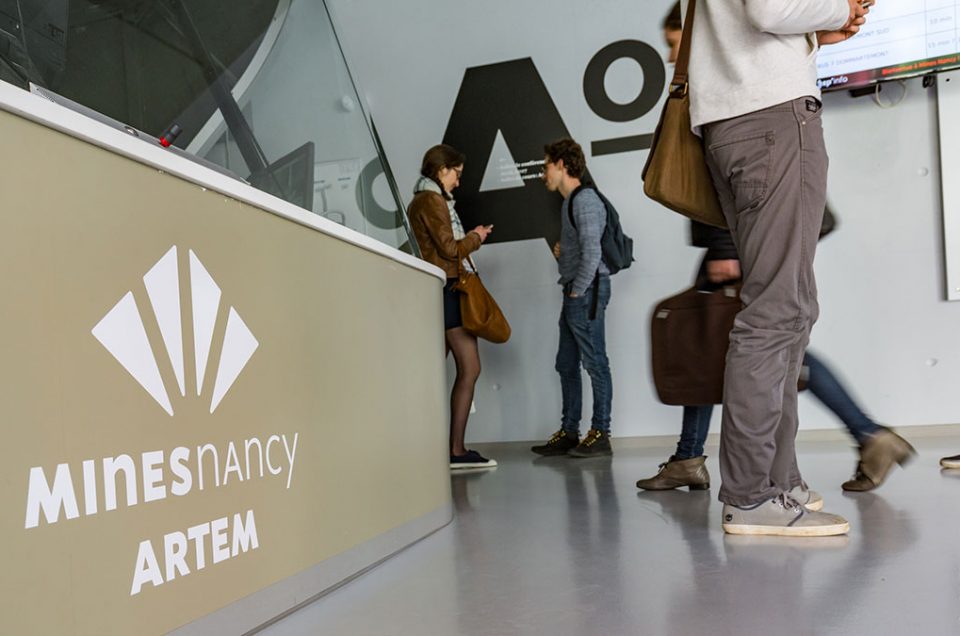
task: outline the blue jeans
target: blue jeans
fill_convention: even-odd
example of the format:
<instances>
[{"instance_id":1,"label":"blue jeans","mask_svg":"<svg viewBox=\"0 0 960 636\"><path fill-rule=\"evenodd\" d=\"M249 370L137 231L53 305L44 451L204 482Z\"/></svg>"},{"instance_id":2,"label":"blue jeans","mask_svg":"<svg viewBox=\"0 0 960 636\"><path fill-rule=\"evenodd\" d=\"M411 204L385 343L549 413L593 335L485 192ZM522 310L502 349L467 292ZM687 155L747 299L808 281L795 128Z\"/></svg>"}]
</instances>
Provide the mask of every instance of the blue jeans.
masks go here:
<instances>
[{"instance_id":1,"label":"blue jeans","mask_svg":"<svg viewBox=\"0 0 960 636\"><path fill-rule=\"evenodd\" d=\"M827 366L808 350L804 356L802 366L807 378L807 387L813 395L840 419L856 442L861 445L881 428L865 414L853 400ZM709 428L714 405L684 406L682 430L675 454L675 459L687 459L701 456Z\"/></svg>"},{"instance_id":2,"label":"blue jeans","mask_svg":"<svg viewBox=\"0 0 960 636\"><path fill-rule=\"evenodd\" d=\"M683 411L683 417L681 434L674 457L679 460L702 456L705 441L708 434L714 405L702 405L700 406L684 406Z\"/></svg>"},{"instance_id":3,"label":"blue jeans","mask_svg":"<svg viewBox=\"0 0 960 636\"><path fill-rule=\"evenodd\" d=\"M808 351L804 356L803 365L803 370L807 375L807 387L815 397L836 415L841 420L857 443L862 446L867 439L881 428L863 412L829 369L821 361Z\"/></svg>"},{"instance_id":4,"label":"blue jeans","mask_svg":"<svg viewBox=\"0 0 960 636\"><path fill-rule=\"evenodd\" d=\"M572 433L579 433L582 405L581 362L590 377L593 394L592 428L609 433L612 401L612 381L605 343L605 310L609 302L611 293L609 276L601 276L580 296L571 299L565 292L559 323L559 344L555 367L560 376L562 395L562 430ZM595 284L599 284L599 291L595 319L590 319Z\"/></svg>"}]
</instances>

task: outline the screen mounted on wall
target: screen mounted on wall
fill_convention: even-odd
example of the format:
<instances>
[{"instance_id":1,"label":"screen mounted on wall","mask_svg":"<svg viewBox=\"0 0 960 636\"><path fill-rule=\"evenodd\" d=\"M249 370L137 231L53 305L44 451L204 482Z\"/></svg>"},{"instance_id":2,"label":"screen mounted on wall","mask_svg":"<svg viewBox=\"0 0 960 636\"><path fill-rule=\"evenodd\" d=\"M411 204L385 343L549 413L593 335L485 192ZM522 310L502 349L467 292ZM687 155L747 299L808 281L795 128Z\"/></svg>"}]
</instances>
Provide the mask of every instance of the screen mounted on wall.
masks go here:
<instances>
[{"instance_id":1,"label":"screen mounted on wall","mask_svg":"<svg viewBox=\"0 0 960 636\"><path fill-rule=\"evenodd\" d=\"M960 44L958 40L958 14L960 10L960 0L882 0L871 8L867 23L859 33L848 41L821 49L818 56L818 82L822 90L852 89L891 79L900 79L960 67Z\"/></svg>"}]
</instances>

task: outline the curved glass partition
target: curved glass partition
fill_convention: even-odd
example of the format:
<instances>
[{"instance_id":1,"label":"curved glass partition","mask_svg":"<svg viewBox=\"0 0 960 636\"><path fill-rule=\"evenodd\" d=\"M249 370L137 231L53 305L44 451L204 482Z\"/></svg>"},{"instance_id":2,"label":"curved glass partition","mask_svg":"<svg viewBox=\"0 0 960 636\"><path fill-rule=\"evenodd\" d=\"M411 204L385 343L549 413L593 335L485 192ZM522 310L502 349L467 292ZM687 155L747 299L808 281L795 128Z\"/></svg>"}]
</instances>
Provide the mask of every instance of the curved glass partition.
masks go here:
<instances>
[{"instance_id":1,"label":"curved glass partition","mask_svg":"<svg viewBox=\"0 0 960 636\"><path fill-rule=\"evenodd\" d=\"M163 139L205 163L212 162L223 172L321 216L408 252L414 251L396 187L373 127L359 98L325 3L318 0L246 0L241 11L234 2L219 0L0 0L0 79L33 90L110 123L142 131L144 138Z\"/></svg>"}]
</instances>

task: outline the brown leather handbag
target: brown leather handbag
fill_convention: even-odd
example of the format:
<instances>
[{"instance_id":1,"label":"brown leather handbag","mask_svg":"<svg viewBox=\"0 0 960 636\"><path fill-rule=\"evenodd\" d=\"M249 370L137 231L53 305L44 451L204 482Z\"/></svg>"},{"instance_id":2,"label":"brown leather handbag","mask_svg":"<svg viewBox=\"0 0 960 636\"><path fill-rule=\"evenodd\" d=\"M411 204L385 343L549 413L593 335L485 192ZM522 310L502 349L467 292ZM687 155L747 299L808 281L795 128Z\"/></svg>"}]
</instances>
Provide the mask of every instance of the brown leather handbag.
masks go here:
<instances>
[{"instance_id":1,"label":"brown leather handbag","mask_svg":"<svg viewBox=\"0 0 960 636\"><path fill-rule=\"evenodd\" d=\"M645 194L650 198L675 211L696 221L723 228L727 226L705 159L702 139L692 132L688 88L688 71L692 32L696 0L690 0L683 28L682 40L674 75L661 116L653 137L650 151L642 173Z\"/></svg>"},{"instance_id":2,"label":"brown leather handbag","mask_svg":"<svg viewBox=\"0 0 960 636\"><path fill-rule=\"evenodd\" d=\"M654 310L651 328L651 351L654 382L659 398L664 404L690 406L722 403L725 363L729 340L735 317L742 306L738 283L713 292L703 292L694 287L661 301Z\"/></svg>"},{"instance_id":3,"label":"brown leather handbag","mask_svg":"<svg viewBox=\"0 0 960 636\"><path fill-rule=\"evenodd\" d=\"M460 294L460 307L463 326L466 331L478 337L494 343L505 343L511 335L511 328L501 310L492 296L487 290L476 272L476 268L470 259L473 273L466 269L461 261L459 265L459 278L454 287Z\"/></svg>"}]
</instances>

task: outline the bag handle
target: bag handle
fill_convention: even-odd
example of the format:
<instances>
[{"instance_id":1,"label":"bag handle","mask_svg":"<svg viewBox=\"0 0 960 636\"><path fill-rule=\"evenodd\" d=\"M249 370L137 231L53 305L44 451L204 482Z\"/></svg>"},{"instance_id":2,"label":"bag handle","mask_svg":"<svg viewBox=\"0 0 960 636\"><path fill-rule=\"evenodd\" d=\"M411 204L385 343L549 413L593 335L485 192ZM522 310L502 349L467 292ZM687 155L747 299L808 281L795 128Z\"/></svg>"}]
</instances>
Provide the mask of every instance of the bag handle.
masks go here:
<instances>
[{"instance_id":1,"label":"bag handle","mask_svg":"<svg viewBox=\"0 0 960 636\"><path fill-rule=\"evenodd\" d=\"M460 258L462 259L458 259L458 277L462 279L465 275L467 273L463 263L464 259ZM479 271L472 259L468 254L465 258L473 269L473 273L479 277Z\"/></svg>"},{"instance_id":2,"label":"bag handle","mask_svg":"<svg viewBox=\"0 0 960 636\"><path fill-rule=\"evenodd\" d=\"M683 97L688 92L688 72L691 48L691 44L693 25L695 14L696 0L689 0L685 19L683 24L683 28L680 48L673 78L669 88L669 95L675 97Z\"/></svg>"}]
</instances>

